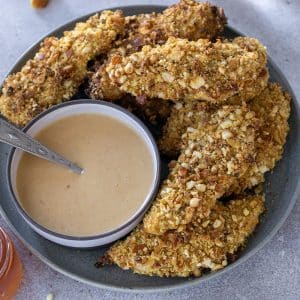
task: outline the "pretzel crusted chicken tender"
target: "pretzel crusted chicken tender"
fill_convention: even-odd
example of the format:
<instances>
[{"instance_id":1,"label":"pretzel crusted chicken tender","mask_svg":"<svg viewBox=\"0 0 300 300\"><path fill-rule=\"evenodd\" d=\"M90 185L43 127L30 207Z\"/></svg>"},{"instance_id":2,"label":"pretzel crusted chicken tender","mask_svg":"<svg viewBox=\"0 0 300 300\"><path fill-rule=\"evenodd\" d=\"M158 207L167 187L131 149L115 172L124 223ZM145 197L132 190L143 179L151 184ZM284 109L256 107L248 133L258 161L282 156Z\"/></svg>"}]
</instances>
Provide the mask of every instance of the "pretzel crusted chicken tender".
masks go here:
<instances>
[{"instance_id":1,"label":"pretzel crusted chicken tender","mask_svg":"<svg viewBox=\"0 0 300 300\"><path fill-rule=\"evenodd\" d=\"M191 0L183 0L160 13L144 14L134 16L126 17L126 34L124 39L116 42L116 48L111 51L108 55L107 60L94 74L90 82L90 96L95 99L99 99L114 100L119 99L125 94L111 80L108 73L106 71L106 67L110 62L115 63L114 56L126 56L141 50L143 45L157 45L165 43L168 38L172 36L182 38L186 38L190 40L196 40L200 38L212 39L222 32L226 23L226 18L222 9L207 3L203 3Z\"/></svg>"},{"instance_id":2,"label":"pretzel crusted chicken tender","mask_svg":"<svg viewBox=\"0 0 300 300\"><path fill-rule=\"evenodd\" d=\"M290 97L287 93L283 91L279 84L275 83L269 83L266 89L252 100L248 102L249 108L254 111L261 124L260 130L256 133L255 143L256 152L255 159L245 174L240 178L236 182L228 191L227 194L235 193L238 194L245 189L250 188L264 181L264 173L274 168L275 164L281 157L289 128L288 119L290 112ZM160 150L165 154L172 156L177 155L180 151L182 144L182 140L181 136L187 127L191 126L197 122L203 123L203 120L207 119L215 108L209 106L201 102L189 101L185 103L178 103L173 107L170 115L163 129L163 133L158 143Z\"/></svg>"},{"instance_id":3,"label":"pretzel crusted chicken tender","mask_svg":"<svg viewBox=\"0 0 300 300\"><path fill-rule=\"evenodd\" d=\"M237 251L239 247L243 246L248 236L252 233L259 221L259 216L264 210L264 198L261 196L250 196L243 198L239 198L232 201L225 205L218 202L213 208L209 217L199 221L197 220L187 226L185 230L180 232L176 231L171 231L159 236L146 233L141 226L134 230L132 234L123 241L117 243L109 249L103 261L113 263L124 269L130 269L139 274L163 276L179 276L186 277L191 275L200 276L203 269L209 269L214 271L225 267L228 263L228 258Z\"/></svg>"},{"instance_id":4,"label":"pretzel crusted chicken tender","mask_svg":"<svg viewBox=\"0 0 300 300\"><path fill-rule=\"evenodd\" d=\"M267 59L265 47L253 38L244 37L234 39L233 42L219 40L215 43L202 39L194 42L182 39L170 38L165 45L155 47L145 46L142 50L127 57L117 56L106 68L110 78L122 90L137 96L155 97L172 100L204 100L211 103L220 103L237 94L244 100L250 99L265 87L267 83L266 72L266 63Z\"/></svg>"},{"instance_id":5,"label":"pretzel crusted chicken tender","mask_svg":"<svg viewBox=\"0 0 300 300\"><path fill-rule=\"evenodd\" d=\"M156 28L160 29L167 36L172 36L180 38L186 38L190 40L196 40L202 38L212 39L217 36L222 32L227 21L223 9L215 6L209 3L205 3L192 0L182 0L177 4L173 5L167 9L162 14L158 14L156 22Z\"/></svg>"},{"instance_id":6,"label":"pretzel crusted chicken tender","mask_svg":"<svg viewBox=\"0 0 300 300\"><path fill-rule=\"evenodd\" d=\"M144 228L148 233L157 234L162 234L170 229L182 230L186 225L196 218L204 218L208 216L217 199L224 195L229 188L235 181L245 173L254 158L254 143L256 128L258 126L255 114L245 107L233 106L225 106L214 112L206 123L201 122L199 127L188 127L186 132L183 136L183 146L181 154L178 159L171 168L168 178L164 181L158 194L152 206L144 219Z\"/></svg>"},{"instance_id":7,"label":"pretzel crusted chicken tender","mask_svg":"<svg viewBox=\"0 0 300 300\"><path fill-rule=\"evenodd\" d=\"M0 98L0 110L2 114L15 124L23 126L36 115L51 106L69 99L75 94L79 86L83 81L87 73L87 62L97 55L108 51L111 47L118 34L122 32L124 28L124 18L121 11L105 11L100 14L95 15L90 18L84 23L78 23L72 31L65 32L62 38L50 37L45 39L42 43L40 49L33 59L29 60L21 70L21 71L8 77L3 84L2 95Z\"/></svg>"},{"instance_id":8,"label":"pretzel crusted chicken tender","mask_svg":"<svg viewBox=\"0 0 300 300\"><path fill-rule=\"evenodd\" d=\"M264 181L264 173L273 169L277 161L281 159L286 138L289 128L288 120L290 113L290 98L289 94L283 91L279 84L275 83L269 83L268 87L258 96L253 99L249 104L250 109L255 112L262 125L258 133L255 141L256 151L256 155L255 159L247 171L231 188L228 192L228 194L233 193L237 194L246 189L254 186Z\"/></svg>"},{"instance_id":9,"label":"pretzel crusted chicken tender","mask_svg":"<svg viewBox=\"0 0 300 300\"><path fill-rule=\"evenodd\" d=\"M177 102L172 108L169 116L166 123L163 127L162 134L158 141L158 145L159 149L162 153L167 155L173 157L177 156L180 152L182 145L182 134L184 134L187 128L195 125L193 124L198 124L198 128L199 127L206 122L209 118L211 114L217 108L207 105L207 103L196 101L188 101L186 102Z\"/></svg>"}]
</instances>

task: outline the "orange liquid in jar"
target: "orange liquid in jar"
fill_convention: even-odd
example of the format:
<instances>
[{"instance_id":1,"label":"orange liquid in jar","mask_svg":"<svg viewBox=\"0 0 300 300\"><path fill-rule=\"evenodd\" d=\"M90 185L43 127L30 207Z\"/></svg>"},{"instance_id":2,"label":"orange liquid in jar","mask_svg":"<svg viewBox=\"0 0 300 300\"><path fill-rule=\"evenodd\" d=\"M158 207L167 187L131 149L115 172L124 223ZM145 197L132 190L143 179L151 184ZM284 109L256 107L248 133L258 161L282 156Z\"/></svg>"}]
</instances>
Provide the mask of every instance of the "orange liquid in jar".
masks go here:
<instances>
[{"instance_id":1,"label":"orange liquid in jar","mask_svg":"<svg viewBox=\"0 0 300 300\"><path fill-rule=\"evenodd\" d=\"M13 299L20 285L23 273L23 269L21 261L18 255L10 238L2 228L0 228L0 300L8 300Z\"/></svg>"}]
</instances>

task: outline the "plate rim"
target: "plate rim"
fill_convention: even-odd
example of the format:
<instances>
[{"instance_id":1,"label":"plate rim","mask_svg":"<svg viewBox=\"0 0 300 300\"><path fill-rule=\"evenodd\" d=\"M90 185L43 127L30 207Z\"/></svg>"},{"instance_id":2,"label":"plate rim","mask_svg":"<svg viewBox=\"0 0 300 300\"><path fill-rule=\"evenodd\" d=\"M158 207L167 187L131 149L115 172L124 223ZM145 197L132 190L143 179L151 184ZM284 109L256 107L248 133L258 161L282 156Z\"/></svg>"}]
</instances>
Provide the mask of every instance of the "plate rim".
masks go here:
<instances>
[{"instance_id":1,"label":"plate rim","mask_svg":"<svg viewBox=\"0 0 300 300\"><path fill-rule=\"evenodd\" d=\"M40 252L36 250L26 241L10 221L0 203L0 214L16 236L32 253L52 269L72 279L98 288L105 289L116 292L139 293L152 293L173 291L185 288L200 286L200 284L214 278L216 278L242 264L264 247L275 235L285 222L290 214L295 204L300 193L300 184L298 184L292 196L288 207L278 223L273 228L268 236L259 243L251 250L242 257L230 264L226 267L216 272L212 272L205 276L189 280L172 285L167 285L163 287L159 287L155 288L151 287L136 287L134 288L118 286L111 284L106 284L81 277L66 270L55 264L56 263L43 256ZM93 15L101 12L105 10L132 9L145 9L146 7L150 7L154 9L163 10L168 6L162 5L156 5L146 4L144 5L137 5L119 6L97 10L91 13L85 14L70 20L66 23L62 23L49 31L38 40L30 45L17 59L9 70L5 75L0 85L0 89L7 76L10 75L17 68L19 63L43 41L46 37L57 34L55 33L63 28L74 24L88 18ZM268 54L268 61L279 75L285 86L285 88L291 95L296 115L300 117L300 105L292 88L284 74L270 56ZM228 25L225 27L241 36L245 34ZM300 182L300 177L297 181Z\"/></svg>"}]
</instances>

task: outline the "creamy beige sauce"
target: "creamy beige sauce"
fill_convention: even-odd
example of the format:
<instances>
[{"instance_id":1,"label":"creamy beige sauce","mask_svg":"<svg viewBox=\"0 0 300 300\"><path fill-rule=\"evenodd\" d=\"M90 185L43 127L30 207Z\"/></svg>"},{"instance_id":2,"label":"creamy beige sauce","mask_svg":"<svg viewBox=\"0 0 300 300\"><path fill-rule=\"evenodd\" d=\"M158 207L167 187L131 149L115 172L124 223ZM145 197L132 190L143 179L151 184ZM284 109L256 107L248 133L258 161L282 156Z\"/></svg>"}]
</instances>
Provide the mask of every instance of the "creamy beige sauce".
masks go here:
<instances>
[{"instance_id":1,"label":"creamy beige sauce","mask_svg":"<svg viewBox=\"0 0 300 300\"><path fill-rule=\"evenodd\" d=\"M115 229L129 220L142 204L151 188L154 174L153 162L150 152L142 138L133 130L124 124L112 118L93 114L82 114L59 120L39 132L35 137L42 143L84 168L84 174L78 175L62 167L28 154L23 154L20 161L17 172L17 190L21 204L27 213L38 223L53 231L63 234L75 236L87 236L99 234Z\"/></svg>"}]
</instances>

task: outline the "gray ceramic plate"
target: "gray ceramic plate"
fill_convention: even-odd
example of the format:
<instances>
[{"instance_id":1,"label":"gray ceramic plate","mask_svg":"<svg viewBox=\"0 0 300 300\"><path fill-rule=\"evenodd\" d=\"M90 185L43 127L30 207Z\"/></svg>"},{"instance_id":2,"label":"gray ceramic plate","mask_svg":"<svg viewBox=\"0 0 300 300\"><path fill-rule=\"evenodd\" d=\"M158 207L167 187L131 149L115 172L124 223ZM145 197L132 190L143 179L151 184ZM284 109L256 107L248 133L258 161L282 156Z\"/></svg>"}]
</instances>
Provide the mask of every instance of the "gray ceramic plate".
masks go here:
<instances>
[{"instance_id":1,"label":"gray ceramic plate","mask_svg":"<svg viewBox=\"0 0 300 300\"><path fill-rule=\"evenodd\" d=\"M54 269L77 280L99 287L116 290L145 292L150 291L169 290L181 287L199 285L205 280L212 279L232 270L236 266L240 264L253 255L271 239L286 219L295 202L300 189L298 182L300 174L300 108L290 87L283 74L269 58L269 68L272 81L277 81L293 96L292 109L290 120L290 130L283 158L277 165L273 173L267 175L265 187L267 212L264 216L254 235L250 238L247 246L240 256L239 259L222 270L215 273L211 273L200 278L161 278L136 275L129 271L124 271L114 266L98 269L94 268L94 262L108 247L81 251L57 245L41 237L32 231L18 213L9 193L6 172L8 153L10 148L2 144L0 146L0 177L1 213L18 236L34 254ZM128 15L156 11L160 11L165 7L159 6L136 6L134 7L120 7ZM39 40L19 59L9 73L18 71L28 59L32 57L38 48ZM49 34L59 36L63 31L71 29L76 22L85 20L89 16L84 16L58 28ZM231 37L241 35L229 27L226 31L226 36Z\"/></svg>"}]
</instances>

